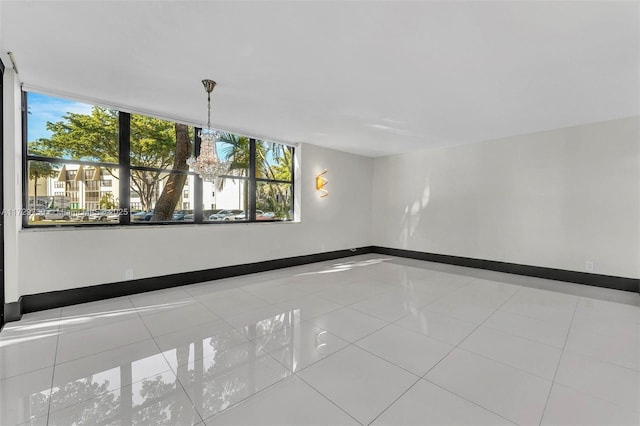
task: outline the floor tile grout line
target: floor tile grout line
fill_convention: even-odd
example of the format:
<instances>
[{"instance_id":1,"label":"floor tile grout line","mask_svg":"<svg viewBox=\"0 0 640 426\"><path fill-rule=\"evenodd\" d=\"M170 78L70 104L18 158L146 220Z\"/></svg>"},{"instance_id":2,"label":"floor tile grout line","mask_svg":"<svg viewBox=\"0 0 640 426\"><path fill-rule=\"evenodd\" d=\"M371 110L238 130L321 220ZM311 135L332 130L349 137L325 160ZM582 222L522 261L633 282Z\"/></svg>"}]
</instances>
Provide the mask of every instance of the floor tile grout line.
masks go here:
<instances>
[{"instance_id":1,"label":"floor tile grout line","mask_svg":"<svg viewBox=\"0 0 640 426\"><path fill-rule=\"evenodd\" d=\"M455 349L459 348L462 343L463 343L481 327L486 323L486 321L490 318L498 311L521 291L522 287L518 287L518 289L502 303L498 306L483 320L464 338L456 345L455 344Z\"/></svg>"},{"instance_id":2,"label":"floor tile grout line","mask_svg":"<svg viewBox=\"0 0 640 426\"><path fill-rule=\"evenodd\" d=\"M446 392L455 396L471 404L495 415L511 423L515 426L519 425L515 420L511 420L503 415L498 413L487 407L483 406L478 403L456 393L451 390L446 388L441 385L430 380L424 377L420 380L423 380L430 384L439 388Z\"/></svg>"},{"instance_id":3,"label":"floor tile grout line","mask_svg":"<svg viewBox=\"0 0 640 426\"><path fill-rule=\"evenodd\" d=\"M173 372L176 378L176 382L180 387L180 388L189 401L194 411L198 417L199 417L200 421L194 424L204 423L204 418L200 412L191 398L191 397L184 386L184 385L178 376L177 373Z\"/></svg>"},{"instance_id":4,"label":"floor tile grout line","mask_svg":"<svg viewBox=\"0 0 640 426\"><path fill-rule=\"evenodd\" d=\"M540 418L538 425L541 426L545 416L548 405L556 380L559 369L564 356L565 349L571 330L577 309L578 308L579 298L576 298L573 313L569 327L566 333L565 339L558 362L556 366L555 372L550 386Z\"/></svg>"},{"instance_id":5,"label":"floor tile grout line","mask_svg":"<svg viewBox=\"0 0 640 426\"><path fill-rule=\"evenodd\" d=\"M611 362L612 361L602 359L588 354L582 353L570 348L564 348L563 353L567 352L571 354L587 358L593 361L599 362L608 365L606 366L614 367L626 370L630 372L640 374L640 366L637 368L630 367Z\"/></svg>"},{"instance_id":6,"label":"floor tile grout line","mask_svg":"<svg viewBox=\"0 0 640 426\"><path fill-rule=\"evenodd\" d=\"M394 366L416 377L421 378L422 376L407 369L386 358L358 345L357 342L358 342L392 325L393 324L388 324L375 332L363 337L355 342L350 344L361 350L380 359L381 360Z\"/></svg>"},{"instance_id":7,"label":"floor tile grout line","mask_svg":"<svg viewBox=\"0 0 640 426\"><path fill-rule=\"evenodd\" d=\"M505 330L489 325L483 324L483 326L494 331L497 331L513 337L522 338L520 339L526 340L530 342L539 344L547 347L556 349L560 350L562 348L559 346L555 346L548 343L543 342L521 335L515 333L510 331ZM492 314L488 319L494 315ZM504 310L499 312L505 312Z\"/></svg>"},{"instance_id":8,"label":"floor tile grout line","mask_svg":"<svg viewBox=\"0 0 640 426\"><path fill-rule=\"evenodd\" d=\"M335 352L336 353L344 349L349 346L353 345L375 356L385 361L391 362L373 353L372 353L365 349L358 346L356 342L366 338L366 337L379 331L398 321L407 316L406 315L394 321L389 321L376 317L365 312L357 311L366 315L372 316L372 317L386 322L387 324L380 328L368 334L353 342L346 341L348 344L343 348ZM561 359L565 352L572 352L571 350L566 348L566 344L569 336L573 327L574 321L576 314L577 310L575 308L575 304L571 323L566 334L564 343L561 354L561 357L556 367L555 375L557 376L559 370L560 364ZM444 359L449 356L452 351L458 348L462 350L463 349L458 347L479 329L478 328L484 325L488 319L496 313L501 308L497 308L493 313L486 318L475 328L460 342L439 361L438 360L438 364ZM220 316L214 311L210 309L199 300L199 296L195 296L187 292L193 299L197 301L202 305L209 311L222 321L230 326L232 330L240 330L226 321L225 322L225 318ZM55 368L58 364L57 363L57 358L59 347L59 341L62 327L60 321L58 324L58 330L56 342L56 350L54 358L54 371L52 374L52 387L53 385L53 380L55 373ZM390 291L389 289L387 292L380 293L376 293L368 296L361 300L356 302L354 302L348 305L341 305L341 307L346 307L358 311L354 308L352 306L362 301L377 297ZM251 294L257 298L262 300L267 304L264 306L276 306L279 304L287 302L286 300L278 302L271 302L267 301L252 293L243 289L241 285L239 288L243 290L247 293ZM138 313L138 317L140 317L151 336L159 350L159 346L156 340L156 336L153 336L148 328L136 306L132 304ZM598 361L606 363L622 368L627 368L617 364L613 364L598 358L594 358L588 355L584 354L580 354ZM512 295L509 297L511 298L517 294L523 288L532 288L536 289L536 287L529 287L525 285L519 284L514 284L508 283L511 285L522 287ZM554 379L552 383L552 388L551 388L547 397L543 414L546 409L550 396L553 386L556 383L554 375ZM318 296L318 292L313 292L315 293L310 293L300 297L299 298L306 298L312 296L321 298L323 296ZM591 297L573 294L568 294L569 295L578 297L578 302L582 298L593 298ZM50 402L51 394L49 396L49 404L47 416L47 422L51 410L51 406ZM272 354L265 351L270 357L280 364L279 362ZM430 383L433 383L424 377L430 372L426 372L421 378ZM403 329L417 334L421 334L413 330L407 329L403 327ZM549 289L544 288L540 290L553 292ZM435 300L423 306L425 306L437 302ZM452 293L448 293L441 296L439 299L446 296ZM323 298L325 300L331 301L333 303L337 303L330 299ZM59 320L62 316L63 311L61 309ZM392 364L404 370L405 369L393 363ZM518 368L507 364L504 365L514 368ZM609 301L611 303L619 303L621 302ZM82 358L83 357L72 360L67 361L69 362ZM529 317L523 316L527 318L536 319L536 318ZM294 300L299 299L297 298L293 298L289 300ZM317 362L321 361L326 358L321 359L316 361ZM457 318L451 317L459 321L461 321ZM291 372L292 375L297 374L297 372L295 373ZM311 322L309 322L315 326L318 326ZM437 313L445 316L446 314ZM490 358L484 357L491 360L496 362ZM96 354L90 354L89 357ZM184 391L184 387L181 382L182 387ZM462 287L454 291L462 289ZM308 366L315 364L314 362ZM287 367L283 365L284 368L287 369ZM610 401L602 400L610 403ZM515 337L519 337L524 338L521 336L517 336ZM531 374L531 373L525 371L526 373ZM481 357L483 355L477 354ZM416 384L414 383L410 388ZM618 404L612 403L616 406ZM487 279L486 277L481 279ZM568 293L560 293L562 294L566 294ZM544 344L540 342L536 343ZM451 392L448 389L447 392ZM202 416L200 416L200 417L202 421ZM324 315L323 313L319 316ZM313 318L312 316L309 320ZM498 329L497 331L502 331ZM631 369L633 371L637 371L632 369ZM391 404L392 406L395 402ZM482 408L486 410L483 406ZM600 397L599 399L603 400ZM251 312L250 310L247 312ZM330 356L334 354L330 354ZM437 386L437 384L433 384ZM473 403L476 405L478 404ZM507 303L507 301L504 302ZM541 420L542 423L542 417ZM336 308L339 309L341 308ZM509 334L511 333L506 333ZM428 337L430 336L425 336ZM433 339L436 340L438 339ZM303 370L298 370L301 371ZM623 408L625 407L620 407Z\"/></svg>"},{"instance_id":9,"label":"floor tile grout line","mask_svg":"<svg viewBox=\"0 0 640 426\"><path fill-rule=\"evenodd\" d=\"M297 374L318 363L352 346L369 354L376 357L382 361L401 369L412 376L416 377L416 382L414 383L389 405L390 406L413 386L421 380L421 376L406 369L368 350L357 345L357 342L378 331L379 331L393 324L390 323L385 326L362 338L354 342L348 342L349 344L329 355L308 365L297 371L293 374ZM314 387L314 389L326 398L330 400L333 404L345 411L329 398ZM376 416L369 424L382 414L382 412ZM305 381L309 386L313 387L312 385ZM303 377L297 376L299 377L304 381Z\"/></svg>"},{"instance_id":10,"label":"floor tile grout line","mask_svg":"<svg viewBox=\"0 0 640 426\"><path fill-rule=\"evenodd\" d=\"M508 303L521 290L518 289L506 300L499 306L486 318L481 322L465 337L444 357L438 362L438 364L448 356L452 352L457 349L471 353L475 355L491 361L495 362L541 379L549 382L549 379L544 378L530 372L498 360L496 360L485 355L477 353L471 350L460 347L463 343L484 325L495 313L499 311L501 307ZM437 364L431 368L429 372L426 373L421 377L426 379L426 375L435 368Z\"/></svg>"},{"instance_id":11,"label":"floor tile grout line","mask_svg":"<svg viewBox=\"0 0 640 426\"><path fill-rule=\"evenodd\" d=\"M375 421L387 411L399 400L422 380L419 376L416 381L413 383L398 396L387 406L379 413L369 422L368 421L367 425L368 426L372 425Z\"/></svg>"},{"instance_id":12,"label":"floor tile grout line","mask_svg":"<svg viewBox=\"0 0 640 426\"><path fill-rule=\"evenodd\" d=\"M451 315L430 309L428 308L441 299L450 295L469 286L470 284L464 286L437 299L423 306L418 310L426 310L429 312L449 318L464 323L471 325L474 325L473 322L455 317ZM505 304L521 290L518 289L502 303L489 314L480 324L481 325L483 324ZM408 314L392 322L394 323L398 322L412 314ZM472 332L475 332L475 328Z\"/></svg>"},{"instance_id":13,"label":"floor tile grout line","mask_svg":"<svg viewBox=\"0 0 640 426\"><path fill-rule=\"evenodd\" d=\"M271 388L281 383L291 377L293 377L293 374L291 374L282 378L260 390L233 403L221 410L205 418L203 417L202 421L206 424L207 420L209 420L219 416L244 403L258 396L271 390Z\"/></svg>"},{"instance_id":14,"label":"floor tile grout line","mask_svg":"<svg viewBox=\"0 0 640 426\"><path fill-rule=\"evenodd\" d=\"M438 384L433 382L425 377L433 370L455 350L465 350L459 346L479 329L489 318L520 291L520 289L518 289L506 300L490 315L475 328L464 338L456 345L454 345L449 352L445 355L424 374L420 379L428 382L462 399L496 415L507 420L512 423L517 424L517 423L497 413L492 410L462 396ZM483 356L483 358L488 359L494 362L497 362L515 369L515 367L500 362Z\"/></svg>"},{"instance_id":15,"label":"floor tile grout line","mask_svg":"<svg viewBox=\"0 0 640 426\"><path fill-rule=\"evenodd\" d=\"M492 358L482 354L478 353L466 348L456 347L455 349L466 352L489 361L505 366L518 371L527 375L547 382L552 383L552 380L526 370Z\"/></svg>"},{"instance_id":16,"label":"floor tile grout line","mask_svg":"<svg viewBox=\"0 0 640 426\"><path fill-rule=\"evenodd\" d=\"M365 338L381 330L389 325L391 325L391 323L387 322L386 324L380 327L379 327L372 331L367 333L361 337L357 338L354 342L348 339L326 329L317 324L313 323L315 326L328 332L351 344L356 344L354 343Z\"/></svg>"},{"instance_id":17,"label":"floor tile grout line","mask_svg":"<svg viewBox=\"0 0 640 426\"><path fill-rule=\"evenodd\" d=\"M46 400L48 401L46 421L48 426L49 422L49 417L51 410L51 397L53 393L53 389L56 367L57 363L58 347L59 349L60 329L61 325L60 323L62 316L62 309L61 307L58 319L58 325L56 335L57 335L56 342L56 346L51 377L51 382L48 399Z\"/></svg>"},{"instance_id":18,"label":"floor tile grout line","mask_svg":"<svg viewBox=\"0 0 640 426\"><path fill-rule=\"evenodd\" d=\"M455 265L447 265L436 262L416 259L410 259L394 256L390 263L397 265L409 266L414 268L464 276L472 278L477 278L504 283L506 284L519 285L526 288L536 289L574 296L583 297L615 303L634 306L640 306L640 300L632 302L611 300L610 298L600 298L587 295L582 291L575 291L586 285L554 280L527 276L523 276L496 271L485 270ZM623 293L623 296L627 296L627 292L619 290L603 288L602 291L612 291L618 293ZM416 260L409 265L402 260ZM601 290L600 288L589 286L585 288ZM416 262L424 262L426 265L416 265ZM488 277L478 277L487 274L491 275ZM555 284L554 289L550 289L551 284ZM569 289L565 288L567 284L572 286ZM544 283L549 283L546 285L541 285ZM514 280L519 283L513 283ZM436 269L432 269L435 265ZM447 270L440 270L443 268Z\"/></svg>"},{"instance_id":19,"label":"floor tile grout line","mask_svg":"<svg viewBox=\"0 0 640 426\"><path fill-rule=\"evenodd\" d=\"M56 413L76 406L87 402L99 399L103 397L108 394L118 391L124 388L144 381L150 378L151 377L145 377L126 385L121 385L116 388L94 395L88 398L57 409L52 413ZM160 372L155 375L163 374L168 372L173 373L173 372L170 368Z\"/></svg>"},{"instance_id":20,"label":"floor tile grout line","mask_svg":"<svg viewBox=\"0 0 640 426\"><path fill-rule=\"evenodd\" d=\"M297 372L296 371L295 376L327 400L332 404L351 418L359 424L364 426L364 423L361 422L339 405L330 398L324 394L319 390L307 381L302 377L297 374ZM344 348L340 349L343 350Z\"/></svg>"},{"instance_id":21,"label":"floor tile grout line","mask_svg":"<svg viewBox=\"0 0 640 426\"><path fill-rule=\"evenodd\" d=\"M498 307L494 311L491 315L490 315L461 340L457 345L453 345L453 348L428 370L425 374L421 376L421 379L426 380L436 385L425 377L432 371L454 351L457 350L465 350L459 346L465 341L479 329L487 320L505 304L515 296L520 290L518 289L506 300ZM438 386L457 396L493 413L488 407L481 406L481 405L459 395L439 385ZM483 358L514 368L514 367L496 360L482 356ZM505 416L498 415L503 418ZM517 369L521 371L523 370Z\"/></svg>"},{"instance_id":22,"label":"floor tile grout line","mask_svg":"<svg viewBox=\"0 0 640 426\"><path fill-rule=\"evenodd\" d=\"M555 320L547 320L532 316L521 313L522 312L509 311L503 310L505 311L499 311L506 313L514 315L523 318L533 320L537 320L537 321L549 324L553 324L557 321Z\"/></svg>"},{"instance_id":23,"label":"floor tile grout line","mask_svg":"<svg viewBox=\"0 0 640 426\"><path fill-rule=\"evenodd\" d=\"M153 336L151 336L146 338L127 343L112 347L108 349L98 352L90 353L79 357L66 360L63 362L59 363L59 365L67 364L67 363L98 355L99 354L104 352L113 350L118 349L142 342L153 339Z\"/></svg>"},{"instance_id":24,"label":"floor tile grout line","mask_svg":"<svg viewBox=\"0 0 640 426\"><path fill-rule=\"evenodd\" d=\"M626 406L621 405L620 403L607 400L601 397L597 396L584 392L584 390L577 388L571 385L565 384L558 382L554 382L553 386L557 385L568 388L573 391L587 397L597 400L606 404L615 406L617 409L635 413L637 412L640 416L640 407L638 407L636 411Z\"/></svg>"},{"instance_id":25,"label":"floor tile grout line","mask_svg":"<svg viewBox=\"0 0 640 426\"><path fill-rule=\"evenodd\" d=\"M200 419L200 422L196 422L198 423L204 422L203 416L201 414L198 410L179 378L176 371L174 371L161 348L142 317L139 311L138 315L148 333L150 334L151 338L157 349L159 354L161 355L172 373L175 377L176 382L180 387L184 393L191 404L192 408L197 415ZM130 302L133 304L133 301Z\"/></svg>"},{"instance_id":26,"label":"floor tile grout line","mask_svg":"<svg viewBox=\"0 0 640 426\"><path fill-rule=\"evenodd\" d=\"M200 413L195 405L181 380L171 366L164 353L155 338L160 336L153 336L141 316L140 316L145 326L152 337L156 346L176 378L176 382L179 382L181 388L189 400L194 410L200 418L202 423L206 424L206 420L216 416L221 413L245 401L253 396L293 375L291 371L272 355L266 351L263 351L265 355L284 368L289 373L288 376L282 378L265 388L232 404L219 412L206 418ZM232 332L237 331L242 335L241 329L235 327L218 314L203 303L196 297L192 296L196 301L198 303L210 312L219 317L221 321L228 325L232 329L227 332ZM247 341L233 346L234 348L243 344L250 343L255 344L255 342L247 336L243 336ZM180 366L176 366L177 369Z\"/></svg>"}]
</instances>

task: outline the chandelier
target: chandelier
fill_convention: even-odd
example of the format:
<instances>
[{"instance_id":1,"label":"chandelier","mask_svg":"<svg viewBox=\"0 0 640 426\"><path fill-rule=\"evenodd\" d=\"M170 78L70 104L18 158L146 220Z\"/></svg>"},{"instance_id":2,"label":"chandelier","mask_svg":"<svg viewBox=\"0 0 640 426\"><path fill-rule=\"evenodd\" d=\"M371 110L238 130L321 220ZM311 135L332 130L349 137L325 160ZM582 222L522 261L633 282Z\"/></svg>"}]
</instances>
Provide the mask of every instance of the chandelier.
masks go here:
<instances>
[{"instance_id":1,"label":"chandelier","mask_svg":"<svg viewBox=\"0 0 640 426\"><path fill-rule=\"evenodd\" d=\"M220 160L217 154L216 143L220 136L219 131L212 131L210 122L211 108L211 93L216 85L215 81L207 79L201 80L207 93L208 103L208 113L207 130L199 133L201 141L199 157L191 156L187 161L188 166L194 171L205 181L210 182L214 182L219 179L223 175L229 172L229 164Z\"/></svg>"}]
</instances>

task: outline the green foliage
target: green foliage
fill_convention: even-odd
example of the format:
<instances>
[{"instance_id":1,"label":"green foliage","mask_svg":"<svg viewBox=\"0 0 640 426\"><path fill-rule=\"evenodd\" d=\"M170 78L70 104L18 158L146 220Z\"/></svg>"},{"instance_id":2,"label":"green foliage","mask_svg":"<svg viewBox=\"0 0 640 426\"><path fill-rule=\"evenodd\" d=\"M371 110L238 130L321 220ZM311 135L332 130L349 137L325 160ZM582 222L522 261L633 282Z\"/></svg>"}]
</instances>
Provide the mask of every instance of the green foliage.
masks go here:
<instances>
[{"instance_id":1,"label":"green foliage","mask_svg":"<svg viewBox=\"0 0 640 426\"><path fill-rule=\"evenodd\" d=\"M50 162L32 161L29 164L29 169L28 171L30 180L35 180L37 185L37 179L55 176L56 172L54 165ZM29 150L31 154L43 156L56 156L60 153L49 146L50 140L42 138L29 143Z\"/></svg>"},{"instance_id":2,"label":"green foliage","mask_svg":"<svg viewBox=\"0 0 640 426\"><path fill-rule=\"evenodd\" d=\"M52 137L47 141L46 150L57 154L58 157L116 163L118 162L118 112L100 107L93 107L90 115L70 112L63 116L63 120L55 123L47 122L47 129L52 132Z\"/></svg>"},{"instance_id":3,"label":"green foliage","mask_svg":"<svg viewBox=\"0 0 640 426\"><path fill-rule=\"evenodd\" d=\"M42 178L52 177L56 176L57 172L54 168L53 164L49 162L32 161L29 162L28 171L29 180L33 181L34 187L33 208L37 210L40 206L38 204L38 181Z\"/></svg>"},{"instance_id":4,"label":"green foliage","mask_svg":"<svg viewBox=\"0 0 640 426\"><path fill-rule=\"evenodd\" d=\"M40 178L53 177L56 175L57 171L54 169L52 164L48 162L34 161L29 162L29 180L35 181L35 185L37 185L37 182Z\"/></svg>"},{"instance_id":5,"label":"green foliage","mask_svg":"<svg viewBox=\"0 0 640 426\"><path fill-rule=\"evenodd\" d=\"M273 180L286 181L291 181L292 162L291 151L290 149L280 144L263 143L257 144L257 157L262 160L256 165L258 176ZM292 211L291 198L291 184L277 183L258 183L256 197L257 208L266 212L270 211L275 213L277 217L283 219L288 218L290 209Z\"/></svg>"},{"instance_id":6,"label":"green foliage","mask_svg":"<svg viewBox=\"0 0 640 426\"><path fill-rule=\"evenodd\" d=\"M230 171L234 174L241 176L247 176L249 168L250 160L249 156L250 150L249 151L250 142L249 138L226 132L221 132L221 136L219 142L223 144L221 151L223 161L228 161L230 164Z\"/></svg>"},{"instance_id":7,"label":"green foliage","mask_svg":"<svg viewBox=\"0 0 640 426\"><path fill-rule=\"evenodd\" d=\"M119 126L118 111L94 106L90 114L68 113L63 116L61 121L47 123L47 129L53 133L50 139L40 139L29 143L29 153L35 155L112 163L117 164L119 160L119 149L118 132ZM173 162L176 146L175 123L132 113L130 123L131 165L159 168L169 168ZM137 171L131 173L130 189L140 195L143 209L149 210L157 193L158 181L163 178L160 173Z\"/></svg>"},{"instance_id":8,"label":"green foliage","mask_svg":"<svg viewBox=\"0 0 640 426\"><path fill-rule=\"evenodd\" d=\"M270 166L270 172L274 180L278 180L291 181L292 173L292 161L291 150L285 148L280 156L277 157L277 164Z\"/></svg>"},{"instance_id":9,"label":"green foliage","mask_svg":"<svg viewBox=\"0 0 640 426\"><path fill-rule=\"evenodd\" d=\"M168 168L173 162L176 146L175 123L135 114L131 116L130 131L131 129L131 165L140 166L162 168Z\"/></svg>"},{"instance_id":10,"label":"green foliage","mask_svg":"<svg viewBox=\"0 0 640 426\"><path fill-rule=\"evenodd\" d=\"M99 201L99 205L101 209L116 209L118 206L118 202L114 197L112 193L108 192L108 193L103 194Z\"/></svg>"}]
</instances>

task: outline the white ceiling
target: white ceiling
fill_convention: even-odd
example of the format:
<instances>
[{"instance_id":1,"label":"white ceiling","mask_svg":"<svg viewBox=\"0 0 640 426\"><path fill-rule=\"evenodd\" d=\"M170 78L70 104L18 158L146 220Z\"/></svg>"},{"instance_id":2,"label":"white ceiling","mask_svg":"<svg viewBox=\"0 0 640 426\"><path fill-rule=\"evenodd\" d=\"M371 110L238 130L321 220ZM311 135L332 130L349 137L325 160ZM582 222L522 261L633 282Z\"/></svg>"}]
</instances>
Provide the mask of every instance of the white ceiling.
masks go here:
<instances>
[{"instance_id":1,"label":"white ceiling","mask_svg":"<svg viewBox=\"0 0 640 426\"><path fill-rule=\"evenodd\" d=\"M4 0L0 1L0 48L5 65L10 65L6 52L14 52L21 81L32 87L199 124L206 122L206 95L199 80L210 77L219 83L213 94L213 125L222 129L287 142L306 142L372 157L446 145L471 143L495 138L640 114L639 51L640 2L546 2L262 1L54 1Z\"/></svg>"}]
</instances>

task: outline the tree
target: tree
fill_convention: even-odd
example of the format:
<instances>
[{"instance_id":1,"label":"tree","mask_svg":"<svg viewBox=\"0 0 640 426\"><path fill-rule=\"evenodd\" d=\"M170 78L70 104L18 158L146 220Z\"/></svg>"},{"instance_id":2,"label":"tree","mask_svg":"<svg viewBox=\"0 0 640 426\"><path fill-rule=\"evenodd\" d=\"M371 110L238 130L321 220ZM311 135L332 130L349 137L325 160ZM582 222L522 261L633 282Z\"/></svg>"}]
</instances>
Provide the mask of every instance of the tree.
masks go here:
<instances>
[{"instance_id":1,"label":"tree","mask_svg":"<svg viewBox=\"0 0 640 426\"><path fill-rule=\"evenodd\" d=\"M262 149L256 149L257 176L276 181L291 181L292 159L291 150L283 145L279 144L263 142L257 145ZM262 183L257 185L256 201L259 209L276 213L276 217L283 218L288 217L291 209L291 185L277 182L271 183Z\"/></svg>"},{"instance_id":2,"label":"tree","mask_svg":"<svg viewBox=\"0 0 640 426\"><path fill-rule=\"evenodd\" d=\"M223 159L229 162L230 172L240 176L247 176L249 168L250 160L249 156L250 152L250 142L249 138L226 132L221 132L219 141L224 144L221 151Z\"/></svg>"},{"instance_id":3,"label":"tree","mask_svg":"<svg viewBox=\"0 0 640 426\"><path fill-rule=\"evenodd\" d=\"M174 173L169 176L163 189L163 191L155 205L154 213L151 219L152 222L171 220L176 205L180 199L182 190L187 177L187 174L180 174ZM176 149L173 167L174 170L187 171L189 168L186 161L191 152L191 145L189 135L189 129L187 125L179 124L175 123L175 129Z\"/></svg>"},{"instance_id":4,"label":"tree","mask_svg":"<svg viewBox=\"0 0 640 426\"><path fill-rule=\"evenodd\" d=\"M118 201L114 198L112 193L108 192L103 195L102 196L99 201L99 205L101 209L116 209L118 206Z\"/></svg>"},{"instance_id":5,"label":"tree","mask_svg":"<svg viewBox=\"0 0 640 426\"><path fill-rule=\"evenodd\" d=\"M257 141L255 146L256 156L256 177L272 180L290 181L292 166L291 150L284 145L265 141ZM249 138L222 131L220 141L224 143L222 150L222 157L230 162L230 175L247 176L250 162ZM280 217L286 217L290 209L290 185L277 183L258 184L256 198L258 209L275 212ZM221 179L219 191L224 183Z\"/></svg>"},{"instance_id":6,"label":"tree","mask_svg":"<svg viewBox=\"0 0 640 426\"><path fill-rule=\"evenodd\" d=\"M166 121L135 114L131 116L130 132L131 165L154 168L168 168L175 161L174 157L177 149L176 135L177 127L181 125ZM131 173L131 179L130 186L140 197L143 210L150 210L157 195L159 182L168 178L160 171L143 171L133 169ZM174 204L170 209L173 213ZM178 188L178 193L182 190Z\"/></svg>"},{"instance_id":7,"label":"tree","mask_svg":"<svg viewBox=\"0 0 640 426\"><path fill-rule=\"evenodd\" d=\"M34 199L33 204L34 210L38 210L37 196L39 179L55 176L57 172L55 169L53 164L49 162L35 161L31 161L29 164L29 168L28 172L29 180L34 180ZM32 154L45 156L49 156L53 153L46 147L47 139L39 139L29 144L29 149Z\"/></svg>"},{"instance_id":8,"label":"tree","mask_svg":"<svg viewBox=\"0 0 640 426\"><path fill-rule=\"evenodd\" d=\"M63 116L61 121L47 123L47 129L53 133L50 139L41 139L38 143L45 148L48 156L104 162L117 164L119 160L118 120L118 111L95 106L90 114L68 113ZM173 162L176 148L175 127L174 123L132 113L130 123L131 165L154 168L166 168ZM157 171L148 171L132 170L129 185L132 191L139 194L143 210L150 210L157 192L158 182L163 179L162 173ZM106 169L114 178L118 178L111 169ZM30 154L35 153L30 149Z\"/></svg>"}]
</instances>

